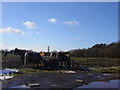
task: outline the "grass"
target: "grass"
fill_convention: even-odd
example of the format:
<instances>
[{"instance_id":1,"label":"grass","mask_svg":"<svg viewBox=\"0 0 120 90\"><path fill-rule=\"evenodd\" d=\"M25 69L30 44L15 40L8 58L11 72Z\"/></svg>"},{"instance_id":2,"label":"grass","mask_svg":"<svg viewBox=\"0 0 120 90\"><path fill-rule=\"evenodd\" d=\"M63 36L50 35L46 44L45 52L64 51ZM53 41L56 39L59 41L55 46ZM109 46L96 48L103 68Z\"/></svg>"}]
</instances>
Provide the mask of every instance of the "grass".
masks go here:
<instances>
[{"instance_id":1,"label":"grass","mask_svg":"<svg viewBox=\"0 0 120 90\"><path fill-rule=\"evenodd\" d=\"M118 66L118 63L119 59L117 58L98 58L84 57L71 57L72 60L73 58L75 62L78 62L78 66L85 66L85 62L86 64L86 66L89 67L94 67L94 69L92 69L93 71L98 72L106 72L110 73L111 72L115 72L120 71L120 66ZM20 56L12 54L8 54L7 57L2 56L2 62L11 62L13 66L13 62L16 63L16 62L19 63L21 62L18 62L18 60L21 61L20 58ZM45 70L31 69L20 69L20 71L24 73L28 73L29 71L29 73L34 72L50 72L52 71ZM106 66L108 67L105 67ZM100 67L102 68L99 68Z\"/></svg>"},{"instance_id":2,"label":"grass","mask_svg":"<svg viewBox=\"0 0 120 90\"><path fill-rule=\"evenodd\" d=\"M6 60L20 60L20 56L13 54L8 54L6 58L4 55L0 56L0 59L1 57L3 61Z\"/></svg>"},{"instance_id":3,"label":"grass","mask_svg":"<svg viewBox=\"0 0 120 90\"><path fill-rule=\"evenodd\" d=\"M34 69L28 68L30 69L19 69L19 72L24 73L28 73L41 72L56 72L56 70L52 71L54 70L46 70Z\"/></svg>"},{"instance_id":4,"label":"grass","mask_svg":"<svg viewBox=\"0 0 120 90\"><path fill-rule=\"evenodd\" d=\"M120 66L113 66L111 67L102 67L96 68L98 67L92 68L90 69L93 71L103 73L119 73L120 71Z\"/></svg>"},{"instance_id":5,"label":"grass","mask_svg":"<svg viewBox=\"0 0 120 90\"><path fill-rule=\"evenodd\" d=\"M120 66L113 66L111 67L98 67L100 68L97 67L91 68L91 71L98 73L113 73L114 75L114 73L118 74L120 71ZM48 73L53 72L57 72L58 70L45 70L36 69L32 69L28 68L30 69L19 69L19 72L22 73L32 73L41 72L45 72L47 73L50 72ZM65 70L60 70L58 71L67 71ZM82 71L82 73L83 73L83 72Z\"/></svg>"},{"instance_id":6,"label":"grass","mask_svg":"<svg viewBox=\"0 0 120 90\"><path fill-rule=\"evenodd\" d=\"M39 72L56 72L54 71L42 70L36 69L26 68L28 69L25 68L23 69L19 69L19 73L14 73L11 75L18 76L22 74L34 73ZM1 74L0 76L2 76Z\"/></svg>"},{"instance_id":7,"label":"grass","mask_svg":"<svg viewBox=\"0 0 120 90\"><path fill-rule=\"evenodd\" d=\"M96 58L92 57L94 58L90 57L71 57L71 59L74 59L76 61L97 61L95 60L100 61L107 61L105 60L110 61L118 61L118 58Z\"/></svg>"},{"instance_id":8,"label":"grass","mask_svg":"<svg viewBox=\"0 0 120 90\"><path fill-rule=\"evenodd\" d=\"M84 66L86 63L86 66L91 67L98 67L111 66L118 66L118 63L119 59L117 58L95 58L81 57L71 57L71 59L72 59L80 65Z\"/></svg>"}]
</instances>

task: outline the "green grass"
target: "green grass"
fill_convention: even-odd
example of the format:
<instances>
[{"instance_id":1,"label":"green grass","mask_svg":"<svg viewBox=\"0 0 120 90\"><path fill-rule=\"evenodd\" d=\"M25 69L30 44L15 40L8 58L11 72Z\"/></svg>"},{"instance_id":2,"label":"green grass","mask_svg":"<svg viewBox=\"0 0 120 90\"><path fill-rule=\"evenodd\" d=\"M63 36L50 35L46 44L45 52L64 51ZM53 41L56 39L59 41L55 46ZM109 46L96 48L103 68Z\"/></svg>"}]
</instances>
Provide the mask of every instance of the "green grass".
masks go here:
<instances>
[{"instance_id":1,"label":"green grass","mask_svg":"<svg viewBox=\"0 0 120 90\"><path fill-rule=\"evenodd\" d=\"M86 64L86 66L91 67L100 67L103 66L101 67L108 66L118 66L118 63L119 59L117 58L95 58L81 57L70 57L77 63L79 63L79 65L83 65L82 66Z\"/></svg>"},{"instance_id":2,"label":"green grass","mask_svg":"<svg viewBox=\"0 0 120 90\"><path fill-rule=\"evenodd\" d=\"M96 72L105 73L119 73L120 71L120 66L114 66L110 67L101 67L97 68L96 66L96 68L92 68L91 70Z\"/></svg>"},{"instance_id":3,"label":"green grass","mask_svg":"<svg viewBox=\"0 0 120 90\"><path fill-rule=\"evenodd\" d=\"M105 60L110 61L118 61L118 58L93 58L89 57L91 58L87 57L71 57L71 59L74 59L76 61L97 61L95 60L102 61L107 61Z\"/></svg>"},{"instance_id":4,"label":"green grass","mask_svg":"<svg viewBox=\"0 0 120 90\"><path fill-rule=\"evenodd\" d=\"M110 67L98 67L100 68L97 67L91 68L92 71L98 73L119 73L120 71L120 66L114 66ZM52 70L43 70L37 69L33 69L27 68L29 69L19 69L19 72L24 73L30 73L43 72L57 72L59 70L50 71ZM67 70L63 70L61 71L65 71Z\"/></svg>"},{"instance_id":5,"label":"green grass","mask_svg":"<svg viewBox=\"0 0 120 90\"><path fill-rule=\"evenodd\" d=\"M1 59L2 57L2 60L20 60L20 56L13 54L8 54L6 58L4 55L0 56Z\"/></svg>"},{"instance_id":6,"label":"green grass","mask_svg":"<svg viewBox=\"0 0 120 90\"><path fill-rule=\"evenodd\" d=\"M49 70L45 70L35 69L27 68L29 69L19 69L19 72L24 73L28 73L41 72L57 72L55 70L53 71Z\"/></svg>"}]
</instances>

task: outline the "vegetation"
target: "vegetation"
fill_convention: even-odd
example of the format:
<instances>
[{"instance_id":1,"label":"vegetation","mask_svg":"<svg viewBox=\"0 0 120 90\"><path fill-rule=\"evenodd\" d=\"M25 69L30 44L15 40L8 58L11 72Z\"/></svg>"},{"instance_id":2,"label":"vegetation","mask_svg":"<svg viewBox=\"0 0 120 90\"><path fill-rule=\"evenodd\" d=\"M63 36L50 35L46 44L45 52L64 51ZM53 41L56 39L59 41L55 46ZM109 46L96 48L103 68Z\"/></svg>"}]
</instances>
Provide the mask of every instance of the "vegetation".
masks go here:
<instances>
[{"instance_id":1,"label":"vegetation","mask_svg":"<svg viewBox=\"0 0 120 90\"><path fill-rule=\"evenodd\" d=\"M100 44L97 44L91 47L92 48L84 49L76 49L68 51L70 55L70 56L75 57L90 57L105 58L120 58L120 40L119 42L115 42L110 44L102 44L104 43Z\"/></svg>"},{"instance_id":2,"label":"vegetation","mask_svg":"<svg viewBox=\"0 0 120 90\"><path fill-rule=\"evenodd\" d=\"M20 56L13 54L8 54L6 58L3 54L1 58L0 56L1 59L2 57L2 60L20 60Z\"/></svg>"},{"instance_id":3,"label":"vegetation","mask_svg":"<svg viewBox=\"0 0 120 90\"><path fill-rule=\"evenodd\" d=\"M110 44L103 44L105 43L97 44L95 45L90 48L85 49L87 48L81 49L76 49L70 50L64 53L69 53L71 57L88 57L86 58L90 57L91 59L91 57L98 58L120 58L120 41L116 42L114 42ZM11 54L15 51L13 50L7 50L9 49L2 50L1 48L0 53L4 56L6 52L8 53L12 53ZM25 51L33 51L31 50L22 50ZM57 52L56 50L55 52Z\"/></svg>"},{"instance_id":4,"label":"vegetation","mask_svg":"<svg viewBox=\"0 0 120 90\"><path fill-rule=\"evenodd\" d=\"M96 71L101 72L101 71L105 72L109 71L107 72L116 72L117 68L119 68L118 62L120 57L120 41L118 42L114 42L110 44L97 44L91 47L92 48L84 49L76 49L65 52L66 53L68 54L69 53L71 57L71 59L74 59L76 63L76 66L80 66L95 67L94 71ZM7 67L15 67L17 66L18 68L22 66L21 56L20 56L13 54L14 50L10 50L6 49L7 50L0 50L0 59L1 57L3 61L2 64L3 68L5 65L5 69ZM25 70L25 72L33 72L35 71L36 73L36 70L28 69L29 70ZM114 70L108 67L110 67L115 68L116 66L116 69ZM108 69L100 68L98 67L105 67ZM7 53L5 57L5 55L6 51ZM10 61L7 63L5 62ZM26 51L25 49L24 51ZM57 52L56 50L55 52ZM24 70L23 71L24 73Z\"/></svg>"},{"instance_id":5,"label":"vegetation","mask_svg":"<svg viewBox=\"0 0 120 90\"><path fill-rule=\"evenodd\" d=\"M74 59L75 63L76 61L77 66L81 66L94 67L107 67L105 66L109 67L114 66L118 66L119 64L118 65L119 58L95 58L81 57L72 57L70 58Z\"/></svg>"},{"instance_id":6,"label":"vegetation","mask_svg":"<svg viewBox=\"0 0 120 90\"><path fill-rule=\"evenodd\" d=\"M94 68L91 68L92 71L104 73L119 73L120 71L120 66L113 66L111 67L102 67L96 68L98 67Z\"/></svg>"},{"instance_id":7,"label":"vegetation","mask_svg":"<svg viewBox=\"0 0 120 90\"><path fill-rule=\"evenodd\" d=\"M54 72L56 71L46 70L34 69L28 68L30 69L26 68L27 69L23 68L25 69L19 69L19 72L24 73L28 73L41 72Z\"/></svg>"},{"instance_id":8,"label":"vegetation","mask_svg":"<svg viewBox=\"0 0 120 90\"><path fill-rule=\"evenodd\" d=\"M119 73L120 71L120 66L114 66L110 67L98 67L100 68L97 67L91 68L92 71L100 73ZM55 70L51 71L53 70L44 70L36 69L32 69L28 68L30 69L26 68L28 69L19 69L19 72L22 73L28 73L41 72L58 72ZM67 71L65 70L60 70L63 71Z\"/></svg>"}]
</instances>

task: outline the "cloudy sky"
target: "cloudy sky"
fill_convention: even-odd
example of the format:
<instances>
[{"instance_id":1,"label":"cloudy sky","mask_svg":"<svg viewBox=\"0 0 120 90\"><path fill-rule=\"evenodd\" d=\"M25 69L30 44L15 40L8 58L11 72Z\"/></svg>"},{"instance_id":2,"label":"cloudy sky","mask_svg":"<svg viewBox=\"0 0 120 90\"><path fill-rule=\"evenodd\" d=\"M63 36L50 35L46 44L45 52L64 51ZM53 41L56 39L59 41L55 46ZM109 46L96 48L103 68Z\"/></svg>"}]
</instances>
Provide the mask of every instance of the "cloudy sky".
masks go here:
<instances>
[{"instance_id":1,"label":"cloudy sky","mask_svg":"<svg viewBox=\"0 0 120 90\"><path fill-rule=\"evenodd\" d=\"M48 44L51 48L51 50L68 50L78 48L87 48L92 46L98 43L105 43L107 44L118 41L118 3L116 2L86 2L75 2L77 3L70 2L72 3L66 2L57 2L59 3L49 2L44 3L42 2L17 2L13 2L9 3L5 1L2 5L2 27L0 27L0 32L2 36L2 39L1 44L3 49L7 48L8 49L14 49L15 47L25 49L32 49L38 51L46 51Z\"/></svg>"}]
</instances>

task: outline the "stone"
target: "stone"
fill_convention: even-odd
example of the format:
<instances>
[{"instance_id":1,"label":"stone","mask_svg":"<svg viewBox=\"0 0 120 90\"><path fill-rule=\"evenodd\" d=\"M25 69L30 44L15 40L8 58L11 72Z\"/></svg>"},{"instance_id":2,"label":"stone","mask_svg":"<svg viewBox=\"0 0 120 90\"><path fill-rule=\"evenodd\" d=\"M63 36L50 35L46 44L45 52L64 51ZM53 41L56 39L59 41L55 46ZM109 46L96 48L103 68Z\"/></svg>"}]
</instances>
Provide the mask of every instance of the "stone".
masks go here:
<instances>
[{"instance_id":1,"label":"stone","mask_svg":"<svg viewBox=\"0 0 120 90\"><path fill-rule=\"evenodd\" d=\"M34 83L32 84L27 84L27 86L32 87L37 87L41 85L38 83Z\"/></svg>"},{"instance_id":2,"label":"stone","mask_svg":"<svg viewBox=\"0 0 120 90\"><path fill-rule=\"evenodd\" d=\"M82 83L84 82L84 80L80 80L78 79L74 81Z\"/></svg>"}]
</instances>

